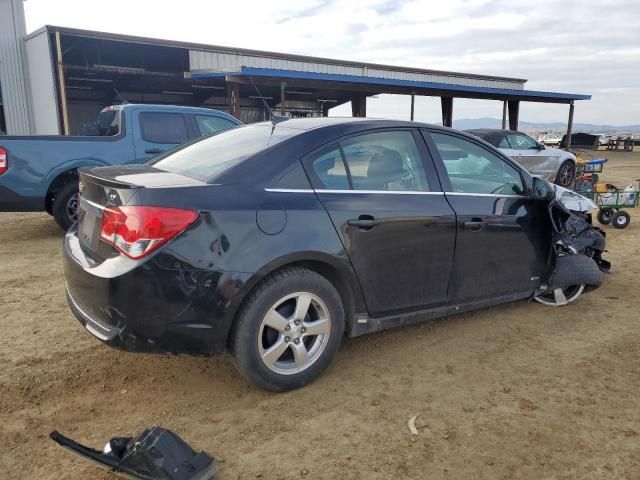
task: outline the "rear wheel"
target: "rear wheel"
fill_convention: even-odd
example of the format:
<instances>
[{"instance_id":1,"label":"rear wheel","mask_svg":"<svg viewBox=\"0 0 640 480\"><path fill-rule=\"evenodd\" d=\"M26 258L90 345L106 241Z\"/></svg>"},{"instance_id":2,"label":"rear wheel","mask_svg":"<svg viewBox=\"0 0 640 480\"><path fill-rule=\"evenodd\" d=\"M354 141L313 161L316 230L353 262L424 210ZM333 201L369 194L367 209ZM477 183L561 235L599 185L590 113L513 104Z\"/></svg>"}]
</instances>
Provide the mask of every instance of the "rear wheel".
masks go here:
<instances>
[{"instance_id":1,"label":"rear wheel","mask_svg":"<svg viewBox=\"0 0 640 480\"><path fill-rule=\"evenodd\" d=\"M561 165L559 169L554 183L562 187L570 188L573 183L575 179L576 173L576 165L570 160L565 160Z\"/></svg>"},{"instance_id":2,"label":"rear wheel","mask_svg":"<svg viewBox=\"0 0 640 480\"><path fill-rule=\"evenodd\" d=\"M609 225L611 222L612 217L615 212L612 209L608 208L601 208L600 210L599 208L597 215L597 219L599 223L605 225Z\"/></svg>"},{"instance_id":3,"label":"rear wheel","mask_svg":"<svg viewBox=\"0 0 640 480\"><path fill-rule=\"evenodd\" d=\"M339 348L344 330L344 311L340 296L331 283L324 277L312 271L297 267L290 267L270 275L258 285L242 307L235 325L231 345L236 367L243 376L259 387L274 391L284 391L301 387L316 379L329 364Z\"/></svg>"},{"instance_id":4,"label":"rear wheel","mask_svg":"<svg viewBox=\"0 0 640 480\"><path fill-rule=\"evenodd\" d=\"M535 296L534 299L541 304L552 306L562 306L574 302L583 292L586 285L575 285L563 288L557 288L551 291Z\"/></svg>"},{"instance_id":5,"label":"rear wheel","mask_svg":"<svg viewBox=\"0 0 640 480\"><path fill-rule=\"evenodd\" d=\"M78 186L78 181L70 181L62 186L55 194L52 204L52 215L59 226L65 231L69 229L72 224L76 222L77 217L79 197Z\"/></svg>"},{"instance_id":6,"label":"rear wheel","mask_svg":"<svg viewBox=\"0 0 640 480\"><path fill-rule=\"evenodd\" d=\"M620 229L624 229L629 225L630 221L630 216L626 211L619 210L612 215L611 219L611 223L615 228Z\"/></svg>"}]
</instances>

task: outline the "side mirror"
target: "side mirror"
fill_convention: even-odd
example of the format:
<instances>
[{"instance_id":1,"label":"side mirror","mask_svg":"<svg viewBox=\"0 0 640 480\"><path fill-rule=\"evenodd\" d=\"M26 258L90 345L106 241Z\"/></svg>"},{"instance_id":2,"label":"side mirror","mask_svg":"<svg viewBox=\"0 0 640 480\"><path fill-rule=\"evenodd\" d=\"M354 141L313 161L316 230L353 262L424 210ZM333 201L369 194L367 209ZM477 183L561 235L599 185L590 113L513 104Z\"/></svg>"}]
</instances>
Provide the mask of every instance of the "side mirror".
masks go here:
<instances>
[{"instance_id":1,"label":"side mirror","mask_svg":"<svg viewBox=\"0 0 640 480\"><path fill-rule=\"evenodd\" d=\"M544 144L540 143L538 143L538 150L545 150L546 148L546 146Z\"/></svg>"},{"instance_id":2,"label":"side mirror","mask_svg":"<svg viewBox=\"0 0 640 480\"><path fill-rule=\"evenodd\" d=\"M555 198L555 193L550 183L543 179L538 177L534 177L532 184L532 196L534 199L545 200L549 202Z\"/></svg>"}]
</instances>

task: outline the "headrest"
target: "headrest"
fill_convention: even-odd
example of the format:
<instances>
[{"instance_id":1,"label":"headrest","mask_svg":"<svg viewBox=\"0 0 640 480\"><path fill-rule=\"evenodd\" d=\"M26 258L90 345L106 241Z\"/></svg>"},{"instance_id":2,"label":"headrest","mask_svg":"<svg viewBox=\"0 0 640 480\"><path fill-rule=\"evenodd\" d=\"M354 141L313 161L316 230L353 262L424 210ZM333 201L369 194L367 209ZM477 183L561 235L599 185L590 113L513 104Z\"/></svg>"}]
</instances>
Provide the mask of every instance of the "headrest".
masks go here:
<instances>
[{"instance_id":1,"label":"headrest","mask_svg":"<svg viewBox=\"0 0 640 480\"><path fill-rule=\"evenodd\" d=\"M372 156L368 167L367 174L368 178L382 178L388 181L402 177L406 173L404 169L401 155L397 151L389 149L385 149Z\"/></svg>"}]
</instances>

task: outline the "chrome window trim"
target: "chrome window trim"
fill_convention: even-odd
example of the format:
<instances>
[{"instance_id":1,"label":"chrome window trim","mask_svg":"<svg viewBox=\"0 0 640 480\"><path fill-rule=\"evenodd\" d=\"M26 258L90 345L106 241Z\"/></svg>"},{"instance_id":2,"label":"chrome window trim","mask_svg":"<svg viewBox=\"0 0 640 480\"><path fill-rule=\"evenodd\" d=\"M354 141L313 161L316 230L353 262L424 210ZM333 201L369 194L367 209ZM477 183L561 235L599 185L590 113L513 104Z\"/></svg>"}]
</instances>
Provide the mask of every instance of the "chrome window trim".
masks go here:
<instances>
[{"instance_id":1,"label":"chrome window trim","mask_svg":"<svg viewBox=\"0 0 640 480\"><path fill-rule=\"evenodd\" d=\"M321 193L337 193L360 194L390 194L413 195L444 195L444 192L420 191L409 191L369 190L360 190L356 189L350 190L341 190L321 189L317 189L316 192Z\"/></svg>"},{"instance_id":2,"label":"chrome window trim","mask_svg":"<svg viewBox=\"0 0 640 480\"><path fill-rule=\"evenodd\" d=\"M529 198L531 197L521 195L501 194L482 193L462 192L443 192L447 195L458 196L467 196L490 197L494 197L494 198L498 197L503 198L501 197L514 198Z\"/></svg>"},{"instance_id":3,"label":"chrome window trim","mask_svg":"<svg viewBox=\"0 0 640 480\"><path fill-rule=\"evenodd\" d=\"M312 193L315 191L312 189L290 189L270 188L263 189L267 192L286 193Z\"/></svg>"},{"instance_id":4,"label":"chrome window trim","mask_svg":"<svg viewBox=\"0 0 640 480\"><path fill-rule=\"evenodd\" d=\"M269 192L288 193L327 193L350 194L388 194L423 195L444 195L444 192L410 191L395 191L363 190L353 190L349 189L342 190L320 189L312 190L314 189L287 189L265 188L265 191Z\"/></svg>"}]
</instances>

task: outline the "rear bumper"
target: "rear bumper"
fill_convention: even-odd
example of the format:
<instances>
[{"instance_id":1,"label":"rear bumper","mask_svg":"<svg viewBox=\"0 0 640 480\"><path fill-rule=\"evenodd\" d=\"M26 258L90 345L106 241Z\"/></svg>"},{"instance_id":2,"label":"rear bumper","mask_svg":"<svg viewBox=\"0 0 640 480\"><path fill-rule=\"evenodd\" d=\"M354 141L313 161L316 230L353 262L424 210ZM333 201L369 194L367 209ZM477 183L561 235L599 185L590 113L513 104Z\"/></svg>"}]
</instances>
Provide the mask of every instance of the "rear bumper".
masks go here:
<instances>
[{"instance_id":1,"label":"rear bumper","mask_svg":"<svg viewBox=\"0 0 640 480\"><path fill-rule=\"evenodd\" d=\"M229 308L249 274L239 274L194 268L171 255L161 252L145 261L133 261L120 256L92 266L90 259L83 254L74 228L65 236L63 261L69 307L81 324L98 339L113 347L129 351L182 353L196 355L211 355L225 350L233 316Z\"/></svg>"},{"instance_id":2,"label":"rear bumper","mask_svg":"<svg viewBox=\"0 0 640 480\"><path fill-rule=\"evenodd\" d=\"M0 212L19 212L42 211L44 210L45 201L43 197L28 197L22 196L7 187L0 185Z\"/></svg>"}]
</instances>

